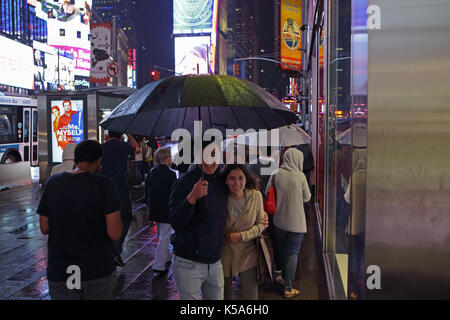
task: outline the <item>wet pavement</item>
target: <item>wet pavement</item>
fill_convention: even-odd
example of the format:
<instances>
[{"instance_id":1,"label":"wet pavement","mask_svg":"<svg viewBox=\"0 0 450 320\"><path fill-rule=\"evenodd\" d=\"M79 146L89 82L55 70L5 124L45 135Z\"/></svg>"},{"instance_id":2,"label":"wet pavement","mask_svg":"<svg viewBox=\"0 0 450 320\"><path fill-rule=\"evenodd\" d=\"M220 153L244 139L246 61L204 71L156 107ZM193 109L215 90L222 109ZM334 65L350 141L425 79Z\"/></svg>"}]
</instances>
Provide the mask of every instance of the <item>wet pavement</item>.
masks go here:
<instances>
[{"instance_id":1,"label":"wet pavement","mask_svg":"<svg viewBox=\"0 0 450 320\"><path fill-rule=\"evenodd\" d=\"M42 235L39 228L39 217L36 212L41 190L38 184L6 190L0 192L0 300L49 300L48 287L46 276L47 252L47 236ZM147 218L146 206L143 201L143 188L133 188L133 220L123 250L122 257L126 265L121 268L117 268L117 283L114 298L124 300L177 300L178 296L171 267L166 273L154 277L151 267L157 243L156 227ZM301 288L302 294L298 299L326 299L325 285L318 268L316 245L314 235L314 222L312 210L309 206L308 215L308 231L302 245L294 287ZM273 284L260 287L259 296L260 300L276 300L283 299L280 294L281 288ZM238 283L234 283L234 298L239 299Z\"/></svg>"}]
</instances>

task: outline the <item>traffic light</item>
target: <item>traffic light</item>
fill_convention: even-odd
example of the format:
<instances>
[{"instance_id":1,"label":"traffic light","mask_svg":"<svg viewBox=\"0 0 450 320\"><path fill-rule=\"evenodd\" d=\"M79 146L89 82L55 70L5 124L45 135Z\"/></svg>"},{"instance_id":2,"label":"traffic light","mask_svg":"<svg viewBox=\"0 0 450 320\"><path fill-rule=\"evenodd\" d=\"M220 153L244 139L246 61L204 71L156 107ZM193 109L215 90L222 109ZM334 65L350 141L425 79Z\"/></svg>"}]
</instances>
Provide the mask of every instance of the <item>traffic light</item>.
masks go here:
<instances>
[{"instance_id":1,"label":"traffic light","mask_svg":"<svg viewBox=\"0 0 450 320\"><path fill-rule=\"evenodd\" d=\"M239 74L239 69L240 71L239 67L239 64L234 64L234 76L238 76Z\"/></svg>"},{"instance_id":2,"label":"traffic light","mask_svg":"<svg viewBox=\"0 0 450 320\"><path fill-rule=\"evenodd\" d=\"M152 70L151 75L153 81L159 80L160 78L160 72L157 70Z\"/></svg>"}]
</instances>

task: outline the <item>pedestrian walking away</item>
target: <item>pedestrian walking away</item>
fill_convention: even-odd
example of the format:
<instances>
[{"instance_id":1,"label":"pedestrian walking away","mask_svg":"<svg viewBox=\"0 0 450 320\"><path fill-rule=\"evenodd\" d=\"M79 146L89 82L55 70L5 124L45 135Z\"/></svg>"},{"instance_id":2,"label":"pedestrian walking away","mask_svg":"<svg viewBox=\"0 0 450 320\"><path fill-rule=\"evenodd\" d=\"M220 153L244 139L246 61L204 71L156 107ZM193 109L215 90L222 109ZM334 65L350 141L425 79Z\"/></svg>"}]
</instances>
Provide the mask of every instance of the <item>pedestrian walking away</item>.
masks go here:
<instances>
[{"instance_id":1,"label":"pedestrian walking away","mask_svg":"<svg viewBox=\"0 0 450 320\"><path fill-rule=\"evenodd\" d=\"M293 288L293 282L296 270L300 248L304 235L307 231L305 213L303 204L309 201L311 197L306 177L302 171L303 165L303 156L302 152L295 148L289 148L284 154L283 163L275 176L276 202L276 212L273 218L278 246L279 260L281 266L284 283L284 291L283 296L286 298L292 298L300 294L299 290Z\"/></svg>"},{"instance_id":2,"label":"pedestrian walking away","mask_svg":"<svg viewBox=\"0 0 450 320\"><path fill-rule=\"evenodd\" d=\"M112 240L118 240L122 233L122 224L120 216L121 203L115 187L110 178L97 175L102 159L102 147L97 141L87 140L79 143L75 149L76 170L55 174L48 179L43 190L37 211L40 216L40 229L43 234L48 234L48 256L47 275L50 297L55 300L98 299L111 299L115 285L115 264L111 254ZM69 270L79 270L80 282L78 286L75 280L74 288L70 289L66 282L73 271Z\"/></svg>"},{"instance_id":3,"label":"pedestrian walking away","mask_svg":"<svg viewBox=\"0 0 450 320\"><path fill-rule=\"evenodd\" d=\"M170 261L171 255L169 249L170 237L172 230L169 220L169 199L171 187L176 180L176 173L170 169L172 160L170 148L158 148L155 154L155 162L156 166L151 170L147 178L145 187L147 200L149 211L149 220L156 222L158 238L158 243L152 267L155 275L166 271L166 263Z\"/></svg>"},{"instance_id":4,"label":"pedestrian walking away","mask_svg":"<svg viewBox=\"0 0 450 320\"><path fill-rule=\"evenodd\" d=\"M257 180L245 166L240 164L231 164L224 167L222 171L222 175L228 190L228 216L226 222L225 229L224 242L222 252L222 263L224 275L224 297L227 301L232 299L232 278L238 276L241 286L241 298L244 300L258 300L257 252L255 239L259 237L268 224L267 216L264 211L263 206L263 201Z\"/></svg>"},{"instance_id":5,"label":"pedestrian walking away","mask_svg":"<svg viewBox=\"0 0 450 320\"><path fill-rule=\"evenodd\" d=\"M123 224L123 233L119 240L114 242L112 252L117 265L122 267L124 264L121 255L124 242L132 221L132 206L130 192L130 187L128 181L128 171L131 167L131 165L135 152L131 144L122 141L122 133L111 131L109 131L109 140L102 144L103 154L102 168L100 174L111 178L118 191L121 204L121 217Z\"/></svg>"},{"instance_id":6,"label":"pedestrian walking away","mask_svg":"<svg viewBox=\"0 0 450 320\"><path fill-rule=\"evenodd\" d=\"M218 173L218 162L207 163L203 160L201 165L186 173L173 184L170 200L169 220L174 230L172 241L174 252L172 266L176 285L180 300L198 300L202 297L206 300L222 300L224 281L222 265L220 260L225 224L227 217L227 192L222 179ZM202 147L203 150L208 146L204 143Z\"/></svg>"}]
</instances>

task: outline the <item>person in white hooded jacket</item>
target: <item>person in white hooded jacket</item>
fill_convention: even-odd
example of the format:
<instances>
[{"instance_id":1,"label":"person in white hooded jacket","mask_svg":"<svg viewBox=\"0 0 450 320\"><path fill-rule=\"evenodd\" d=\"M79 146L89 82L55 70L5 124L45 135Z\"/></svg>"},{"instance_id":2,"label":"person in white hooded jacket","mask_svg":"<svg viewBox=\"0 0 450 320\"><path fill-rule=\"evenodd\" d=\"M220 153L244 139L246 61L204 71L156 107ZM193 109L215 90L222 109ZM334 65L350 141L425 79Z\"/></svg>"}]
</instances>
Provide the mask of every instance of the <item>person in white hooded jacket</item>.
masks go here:
<instances>
[{"instance_id":1,"label":"person in white hooded jacket","mask_svg":"<svg viewBox=\"0 0 450 320\"><path fill-rule=\"evenodd\" d=\"M283 162L275 177L276 203L276 212L273 219L278 246L279 260L284 281L284 292L283 296L286 298L292 298L300 294L299 290L293 288L293 282L297 266L299 251L304 235L307 231L306 221L304 209L304 204L310 200L311 196L306 177L302 171L303 167L303 153L296 148L290 148L284 153Z\"/></svg>"},{"instance_id":2,"label":"person in white hooded jacket","mask_svg":"<svg viewBox=\"0 0 450 320\"><path fill-rule=\"evenodd\" d=\"M72 171L74 168L75 164L74 159L75 161L74 149L75 151L76 144L72 143L66 145L62 156L62 163L53 167L51 171L51 175L67 171Z\"/></svg>"}]
</instances>

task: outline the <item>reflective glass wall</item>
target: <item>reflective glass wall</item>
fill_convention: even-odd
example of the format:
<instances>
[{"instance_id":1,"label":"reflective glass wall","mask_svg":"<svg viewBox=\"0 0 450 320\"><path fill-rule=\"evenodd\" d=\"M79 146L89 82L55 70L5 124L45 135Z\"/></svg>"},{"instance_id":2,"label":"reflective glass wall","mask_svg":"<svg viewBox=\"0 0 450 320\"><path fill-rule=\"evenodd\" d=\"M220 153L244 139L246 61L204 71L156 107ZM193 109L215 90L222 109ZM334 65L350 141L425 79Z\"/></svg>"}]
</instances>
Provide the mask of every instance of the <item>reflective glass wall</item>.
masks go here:
<instances>
[{"instance_id":1,"label":"reflective glass wall","mask_svg":"<svg viewBox=\"0 0 450 320\"><path fill-rule=\"evenodd\" d=\"M315 34L312 38L315 42L313 49L310 53L312 86L312 106L316 113L315 122L313 127L316 167L315 177L316 211L321 230L322 249L331 299L364 299L364 228L367 150L367 44L367 0L324 0L321 7L320 0L313 6L324 9L315 16L323 15L321 19L314 19L310 22Z\"/></svg>"}]
</instances>

